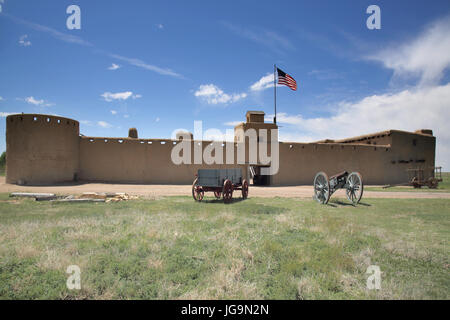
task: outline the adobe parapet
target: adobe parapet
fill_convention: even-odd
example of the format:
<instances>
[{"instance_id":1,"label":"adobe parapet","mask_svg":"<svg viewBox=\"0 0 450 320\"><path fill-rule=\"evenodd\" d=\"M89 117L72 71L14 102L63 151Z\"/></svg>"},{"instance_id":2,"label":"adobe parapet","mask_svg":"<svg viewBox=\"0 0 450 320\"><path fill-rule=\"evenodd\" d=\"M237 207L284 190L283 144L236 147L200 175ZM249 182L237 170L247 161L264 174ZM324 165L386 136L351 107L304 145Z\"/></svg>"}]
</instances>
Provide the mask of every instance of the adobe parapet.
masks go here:
<instances>
[{"instance_id":1,"label":"adobe parapet","mask_svg":"<svg viewBox=\"0 0 450 320\"><path fill-rule=\"evenodd\" d=\"M7 152L6 167L6 183L29 184L45 184L77 180L79 167L79 122L72 119L52 115L34 114L17 114L6 117L6 148Z\"/></svg>"}]
</instances>

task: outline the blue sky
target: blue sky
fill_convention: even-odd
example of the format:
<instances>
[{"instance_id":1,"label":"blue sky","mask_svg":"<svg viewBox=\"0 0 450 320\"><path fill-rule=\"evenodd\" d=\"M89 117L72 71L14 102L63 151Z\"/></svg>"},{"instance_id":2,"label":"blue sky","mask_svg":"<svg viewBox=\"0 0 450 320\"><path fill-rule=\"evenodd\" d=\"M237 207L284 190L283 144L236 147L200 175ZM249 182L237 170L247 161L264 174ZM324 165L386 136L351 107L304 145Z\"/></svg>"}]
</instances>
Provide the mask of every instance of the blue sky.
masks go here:
<instances>
[{"instance_id":1,"label":"blue sky","mask_svg":"<svg viewBox=\"0 0 450 320\"><path fill-rule=\"evenodd\" d=\"M203 128L217 128L224 131L237 121L243 121L247 110L264 110L269 117L273 112L273 90L270 79L274 63L297 80L299 90L295 92L286 87L278 88L278 119L281 139L287 141L312 141L325 138L341 138L388 129L416 130L422 128L432 128L438 140L437 164L450 169L450 135L447 122L450 118L449 54L450 50L450 1L168 1L130 1L0 0L0 117L0 151L5 149L5 116L13 112L55 114L80 120L82 134L96 136L126 136L129 127L136 127L141 138L169 137L176 128L183 128L192 131L194 120L203 120ZM81 30L68 30L66 26L66 7L76 3L81 9ZM381 30L369 30L366 26L366 7L376 3L381 9Z\"/></svg>"}]
</instances>

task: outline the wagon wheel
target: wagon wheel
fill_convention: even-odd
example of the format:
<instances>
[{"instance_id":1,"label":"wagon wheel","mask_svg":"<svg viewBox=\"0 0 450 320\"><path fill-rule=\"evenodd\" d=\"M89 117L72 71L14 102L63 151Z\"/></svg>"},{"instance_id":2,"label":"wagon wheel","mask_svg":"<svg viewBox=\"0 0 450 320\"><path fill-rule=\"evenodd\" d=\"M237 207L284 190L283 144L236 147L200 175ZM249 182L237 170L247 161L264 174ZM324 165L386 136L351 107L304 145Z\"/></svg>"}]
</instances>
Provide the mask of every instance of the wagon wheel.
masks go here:
<instances>
[{"instance_id":1,"label":"wagon wheel","mask_svg":"<svg viewBox=\"0 0 450 320\"><path fill-rule=\"evenodd\" d=\"M428 187L432 189L436 189L438 187L438 183L437 179L430 177L428 181Z\"/></svg>"},{"instance_id":2,"label":"wagon wheel","mask_svg":"<svg viewBox=\"0 0 450 320\"><path fill-rule=\"evenodd\" d=\"M214 191L214 196L217 198L215 199L220 199L222 194L221 191Z\"/></svg>"},{"instance_id":3,"label":"wagon wheel","mask_svg":"<svg viewBox=\"0 0 450 320\"><path fill-rule=\"evenodd\" d=\"M417 177L413 177L413 179L411 181L412 186L415 188L421 188L421 184L419 183L419 179Z\"/></svg>"},{"instance_id":4,"label":"wagon wheel","mask_svg":"<svg viewBox=\"0 0 450 320\"><path fill-rule=\"evenodd\" d=\"M318 173L317 173L314 179L314 198L320 203L324 204L328 203L330 196L330 186L328 177L325 172L320 172Z\"/></svg>"},{"instance_id":5,"label":"wagon wheel","mask_svg":"<svg viewBox=\"0 0 450 320\"><path fill-rule=\"evenodd\" d=\"M202 200L204 196L204 192L202 188L202 187L197 185L198 179L199 178L196 178L193 183L192 188L192 195L194 199L194 200L199 202L202 201Z\"/></svg>"},{"instance_id":6,"label":"wagon wheel","mask_svg":"<svg viewBox=\"0 0 450 320\"><path fill-rule=\"evenodd\" d=\"M227 178L224 182L223 191L222 191L224 202L230 202L232 198L233 189L232 182L228 179Z\"/></svg>"},{"instance_id":7,"label":"wagon wheel","mask_svg":"<svg viewBox=\"0 0 450 320\"><path fill-rule=\"evenodd\" d=\"M350 201L354 204L358 204L362 197L363 193L363 183L361 174L357 172L352 172L347 178L346 190L346 194L349 201Z\"/></svg>"},{"instance_id":8,"label":"wagon wheel","mask_svg":"<svg viewBox=\"0 0 450 320\"><path fill-rule=\"evenodd\" d=\"M248 197L249 188L248 187L248 183L246 179L244 179L242 185L242 198L245 199Z\"/></svg>"}]
</instances>

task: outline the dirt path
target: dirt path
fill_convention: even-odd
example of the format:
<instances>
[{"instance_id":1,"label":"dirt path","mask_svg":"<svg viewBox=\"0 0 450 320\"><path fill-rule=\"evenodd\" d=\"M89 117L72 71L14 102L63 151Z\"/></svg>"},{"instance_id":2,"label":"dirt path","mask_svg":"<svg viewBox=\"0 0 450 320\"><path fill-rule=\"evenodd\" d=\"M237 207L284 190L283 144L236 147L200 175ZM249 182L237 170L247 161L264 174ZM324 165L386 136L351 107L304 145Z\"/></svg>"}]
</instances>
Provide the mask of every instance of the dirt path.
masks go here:
<instances>
[{"instance_id":1,"label":"dirt path","mask_svg":"<svg viewBox=\"0 0 450 320\"><path fill-rule=\"evenodd\" d=\"M84 192L124 192L133 195L137 195L153 197L175 195L191 195L191 185L150 185L128 184L85 183L73 185L73 184L49 186L20 186L5 183L5 177L0 177L0 193L19 192L34 192L64 194L80 194ZM312 198L312 186L294 186L272 187L255 187L251 186L249 196L254 197L287 197ZM366 198L443 198L450 199L450 193L436 192L388 192L366 191L363 196ZM338 190L332 197L345 197L345 190Z\"/></svg>"}]
</instances>

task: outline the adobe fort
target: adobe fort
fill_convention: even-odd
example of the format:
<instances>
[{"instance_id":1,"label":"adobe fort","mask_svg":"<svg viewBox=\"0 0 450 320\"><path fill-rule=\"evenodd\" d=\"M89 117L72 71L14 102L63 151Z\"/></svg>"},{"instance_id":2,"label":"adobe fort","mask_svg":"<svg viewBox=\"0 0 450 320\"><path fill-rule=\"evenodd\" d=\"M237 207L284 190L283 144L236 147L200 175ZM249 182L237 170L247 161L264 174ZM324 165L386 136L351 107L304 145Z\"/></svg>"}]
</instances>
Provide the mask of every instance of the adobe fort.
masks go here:
<instances>
[{"instance_id":1,"label":"adobe fort","mask_svg":"<svg viewBox=\"0 0 450 320\"><path fill-rule=\"evenodd\" d=\"M240 165L174 164L171 160L172 147L183 141L177 134L177 139L140 139L136 129L130 129L129 137L116 138L102 137L91 137L80 135L78 122L68 118L39 114L17 114L6 117L6 140L7 144L6 183L38 185L81 180L122 183L169 184L191 184L199 168L223 168L242 167L244 176L255 184L268 185L289 185L312 184L316 172L323 171L331 175L344 171L357 171L361 173L366 184L389 184L406 182L408 178L406 168L419 167L424 169L425 179L434 175L436 139L430 130L424 129L413 132L391 130L340 140L325 140L312 143L279 142L279 170L274 176L261 176L262 163L248 164L248 155L246 155L247 164ZM239 142L247 142L241 131L252 128L257 131L261 129L277 129L277 124L264 122L264 113L260 111L248 111L246 117L246 122L235 126L235 149ZM190 139L188 143L201 145L202 151L210 145L213 141L195 141Z\"/></svg>"}]
</instances>

